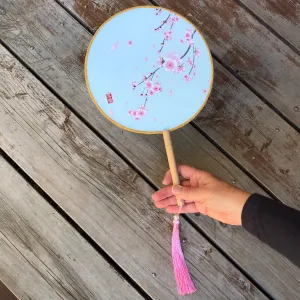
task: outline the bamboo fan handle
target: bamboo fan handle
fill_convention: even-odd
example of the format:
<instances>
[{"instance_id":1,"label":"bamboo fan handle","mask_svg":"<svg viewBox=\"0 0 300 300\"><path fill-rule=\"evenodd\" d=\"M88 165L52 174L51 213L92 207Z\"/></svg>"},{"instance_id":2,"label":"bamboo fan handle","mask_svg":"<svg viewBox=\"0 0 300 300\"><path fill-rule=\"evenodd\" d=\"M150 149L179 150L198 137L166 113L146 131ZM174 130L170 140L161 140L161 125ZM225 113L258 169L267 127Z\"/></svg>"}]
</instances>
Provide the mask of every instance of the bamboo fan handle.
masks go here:
<instances>
[{"instance_id":1,"label":"bamboo fan handle","mask_svg":"<svg viewBox=\"0 0 300 300\"><path fill-rule=\"evenodd\" d=\"M171 174L173 183L173 185L179 185L180 183L180 181L174 153L172 145L172 142L171 138L170 133L169 131L163 131L163 135L164 141L165 146L169 164ZM180 199L176 197L177 201L177 205L180 206L181 204L181 199Z\"/></svg>"}]
</instances>

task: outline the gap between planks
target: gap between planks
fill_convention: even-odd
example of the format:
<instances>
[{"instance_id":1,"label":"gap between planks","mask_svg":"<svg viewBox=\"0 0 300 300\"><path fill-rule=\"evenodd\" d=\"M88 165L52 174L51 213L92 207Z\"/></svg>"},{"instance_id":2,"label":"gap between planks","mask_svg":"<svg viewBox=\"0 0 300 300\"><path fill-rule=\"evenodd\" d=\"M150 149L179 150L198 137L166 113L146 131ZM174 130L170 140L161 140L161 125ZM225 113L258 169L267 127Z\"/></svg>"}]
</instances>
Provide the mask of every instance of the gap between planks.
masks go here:
<instances>
[{"instance_id":1,"label":"gap between planks","mask_svg":"<svg viewBox=\"0 0 300 300\"><path fill-rule=\"evenodd\" d=\"M38 185L18 164L0 147L0 155L18 174L22 176L29 185L46 201L50 204L52 208L64 218L80 235L83 238L91 245L93 249L97 251L109 265L141 295L144 299L149 300L153 300L127 273L102 249L100 245L79 226L59 205Z\"/></svg>"}]
</instances>

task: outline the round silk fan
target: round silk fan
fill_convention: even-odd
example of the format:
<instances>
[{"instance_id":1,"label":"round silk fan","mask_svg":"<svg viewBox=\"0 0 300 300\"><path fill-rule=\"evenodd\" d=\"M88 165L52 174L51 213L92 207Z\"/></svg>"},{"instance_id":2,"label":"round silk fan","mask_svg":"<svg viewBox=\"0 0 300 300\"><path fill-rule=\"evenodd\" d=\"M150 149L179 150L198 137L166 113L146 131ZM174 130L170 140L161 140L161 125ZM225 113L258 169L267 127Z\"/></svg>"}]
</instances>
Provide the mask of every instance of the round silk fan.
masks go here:
<instances>
[{"instance_id":1,"label":"round silk fan","mask_svg":"<svg viewBox=\"0 0 300 300\"><path fill-rule=\"evenodd\" d=\"M85 63L85 78L90 96L98 109L106 118L116 125L124 129L138 133L149 134L163 134L174 186L180 183L170 136L170 132L185 125L198 115L208 99L213 83L213 67L212 58L208 47L202 35L187 19L172 11L164 8L144 6L125 10L113 16L100 26L91 41L88 48ZM187 268L180 245L179 232L179 215L175 215L172 243L172 254L176 280L178 287L179 295L190 294L196 290ZM180 207L185 204L181 200L177 199Z\"/></svg>"}]
</instances>

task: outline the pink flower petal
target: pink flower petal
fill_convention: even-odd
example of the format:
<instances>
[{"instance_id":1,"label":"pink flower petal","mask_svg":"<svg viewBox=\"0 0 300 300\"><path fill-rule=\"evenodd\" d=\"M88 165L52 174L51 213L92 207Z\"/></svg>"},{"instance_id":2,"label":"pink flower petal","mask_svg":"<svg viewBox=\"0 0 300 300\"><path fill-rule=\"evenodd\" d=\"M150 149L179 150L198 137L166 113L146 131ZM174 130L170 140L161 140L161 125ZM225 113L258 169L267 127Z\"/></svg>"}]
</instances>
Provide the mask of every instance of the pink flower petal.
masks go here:
<instances>
[{"instance_id":1,"label":"pink flower petal","mask_svg":"<svg viewBox=\"0 0 300 300\"><path fill-rule=\"evenodd\" d=\"M119 42L118 41L112 45L111 50L113 51L117 49Z\"/></svg>"},{"instance_id":2,"label":"pink flower petal","mask_svg":"<svg viewBox=\"0 0 300 300\"><path fill-rule=\"evenodd\" d=\"M132 40L129 40L128 43L129 47L130 46L133 44Z\"/></svg>"},{"instance_id":3,"label":"pink flower petal","mask_svg":"<svg viewBox=\"0 0 300 300\"><path fill-rule=\"evenodd\" d=\"M206 93L206 90L202 91L205 93Z\"/></svg>"},{"instance_id":4,"label":"pink flower petal","mask_svg":"<svg viewBox=\"0 0 300 300\"><path fill-rule=\"evenodd\" d=\"M146 56L144 59L145 63L146 62L148 61L148 57Z\"/></svg>"}]
</instances>

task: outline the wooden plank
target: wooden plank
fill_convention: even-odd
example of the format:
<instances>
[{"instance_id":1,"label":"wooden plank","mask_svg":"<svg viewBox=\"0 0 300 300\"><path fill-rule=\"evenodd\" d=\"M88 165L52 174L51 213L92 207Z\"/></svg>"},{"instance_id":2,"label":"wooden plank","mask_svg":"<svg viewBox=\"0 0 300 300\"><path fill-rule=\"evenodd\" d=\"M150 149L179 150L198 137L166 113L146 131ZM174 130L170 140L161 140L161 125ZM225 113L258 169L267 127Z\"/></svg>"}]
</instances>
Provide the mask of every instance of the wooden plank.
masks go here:
<instances>
[{"instance_id":1,"label":"wooden plank","mask_svg":"<svg viewBox=\"0 0 300 300\"><path fill-rule=\"evenodd\" d=\"M8 288L12 290L17 297L22 300L47 299L144 299L96 252L72 226L43 199L4 159L0 156L0 168L1 172L0 189L0 277ZM2 296L5 291L2 284L0 284L0 295ZM12 296L6 299L16 299Z\"/></svg>"},{"instance_id":2,"label":"wooden plank","mask_svg":"<svg viewBox=\"0 0 300 300\"><path fill-rule=\"evenodd\" d=\"M300 41L299 37L300 27L300 4L299 0L280 1L268 0L258 1L260 0L239 0L253 12L261 19L270 26L290 43L294 46L300 50Z\"/></svg>"},{"instance_id":3,"label":"wooden plank","mask_svg":"<svg viewBox=\"0 0 300 300\"><path fill-rule=\"evenodd\" d=\"M211 50L224 64L234 70L236 74L251 86L295 124L300 128L300 102L299 97L300 91L300 87L298 83L300 78L300 57L295 53L272 33L261 24L234 0L213 1L209 0L191 0L182 2L182 0L158 0L155 2L164 7L172 9L182 14L192 21L200 30L204 35L207 40ZM94 30L97 26L103 22L103 15L99 15L95 10L84 8L78 11L77 4L81 0L63 0L64 3L70 11L74 12ZM134 2L131 0L131 5L148 4L141 0ZM85 0L84 3L88 3L90 7L94 1Z\"/></svg>"},{"instance_id":4,"label":"wooden plank","mask_svg":"<svg viewBox=\"0 0 300 300\"><path fill-rule=\"evenodd\" d=\"M101 23L108 18L118 12L128 8L140 5L153 5L147 0L123 0L125 1L113 0L63 0L58 2L75 15L82 20L94 31L98 28Z\"/></svg>"},{"instance_id":5,"label":"wooden plank","mask_svg":"<svg viewBox=\"0 0 300 300\"><path fill-rule=\"evenodd\" d=\"M14 34L7 34L5 40L12 49L21 57L45 80L78 112L95 128L134 164L141 171L145 172L149 179L158 186L167 167L164 147L160 136L143 136L122 131L109 123L98 114L88 97L83 79L83 61L86 47L91 36L84 30L57 5L49 1L43 9L34 6L34 1L29 7L31 12L29 24L27 18L22 18L24 5L19 7L12 5L5 7L11 14L6 22L6 28L10 28ZM299 271L283 258L249 236L240 228L223 227L217 222L200 217L195 217L194 221L234 259L270 293L278 298L291 297L288 299L297 299ZM192 126L188 125L174 133L174 141L176 153L179 162L192 165L209 171L228 181L236 181L238 185L249 191L263 192L255 184L200 135ZM287 203L289 198L293 200L293 192L290 188L284 196L280 184L272 186L272 191L283 196L283 200ZM230 90L230 85L226 86L223 77L216 79L217 87L223 82L222 90ZM16 25L10 21L16 14L22 21ZM270 110L261 103L264 114L274 116ZM225 98L220 92L220 97L216 99L216 110L218 110L218 102L223 102ZM251 111L251 106L248 102L243 102L245 111ZM247 249L255 249L256 256L252 257ZM242 92L237 98L244 99ZM230 118L231 114L229 111L225 118ZM289 204L296 206L297 200ZM241 139L236 131L237 141ZM222 140L226 141L227 137L222 135ZM258 175L253 167L254 176ZM64 66L66 61L70 69ZM253 123L253 132L255 132L255 123ZM49 28L54 33L49 35ZM17 32L22 31L22 38ZM246 99L251 99L248 92ZM288 149L282 149L283 154ZM270 160L270 166L275 163ZM40 59L36 58L38 52ZM248 121L252 119L251 113ZM279 124L284 123L279 119ZM38 175L37 180L42 179ZM268 179L269 173L264 180ZM60 44L60 48L55 45ZM232 94L233 99L236 94Z\"/></svg>"},{"instance_id":6,"label":"wooden plank","mask_svg":"<svg viewBox=\"0 0 300 300\"><path fill-rule=\"evenodd\" d=\"M3 300L17 300L16 296L3 284L4 283L0 281L0 299Z\"/></svg>"},{"instance_id":7,"label":"wooden plank","mask_svg":"<svg viewBox=\"0 0 300 300\"><path fill-rule=\"evenodd\" d=\"M0 76L2 99L0 103L0 146L51 197L83 229L154 299L178 299L170 255L172 223L172 217L155 208L150 197L154 190L142 179L92 132L39 82L16 61L5 49L1 48L0 60L4 71ZM182 234L191 240L184 244L186 258L195 282L199 289L198 293L192 295L188 299L227 299L267 299L264 295L251 283L226 259L186 221L182 220Z\"/></svg>"}]
</instances>

